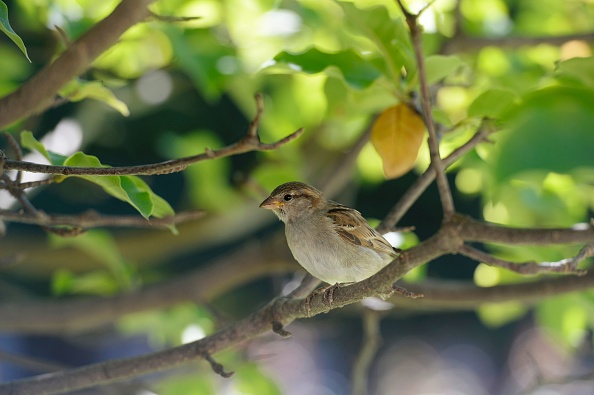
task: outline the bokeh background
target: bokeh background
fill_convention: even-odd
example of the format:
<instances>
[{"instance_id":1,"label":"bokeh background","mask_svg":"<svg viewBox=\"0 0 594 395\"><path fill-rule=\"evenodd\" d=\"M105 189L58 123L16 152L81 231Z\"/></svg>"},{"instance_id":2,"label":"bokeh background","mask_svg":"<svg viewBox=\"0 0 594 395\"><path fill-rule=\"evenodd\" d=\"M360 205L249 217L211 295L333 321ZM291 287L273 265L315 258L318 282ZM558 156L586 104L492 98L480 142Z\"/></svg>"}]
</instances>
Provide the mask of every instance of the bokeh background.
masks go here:
<instances>
[{"instance_id":1,"label":"bokeh background","mask_svg":"<svg viewBox=\"0 0 594 395\"><path fill-rule=\"evenodd\" d=\"M275 245L274 256L263 252L259 259L277 262L277 269L248 276L208 300L192 301L162 309L129 315L101 327L66 334L3 331L0 335L0 382L8 381L56 369L149 352L197 339L254 311L304 276L284 245L281 226L270 213L256 207L269 191L282 182L298 179L332 191L333 199L356 208L375 225L429 164L428 149L422 145L413 170L398 179L385 180L379 155L363 137L378 113L399 102L417 103L418 78L404 21L394 1L159 0L150 9L158 15L201 17L190 21L163 21L154 18L131 28L78 82L98 81L114 95L104 100L71 101L65 92L53 108L4 129L15 136L27 129L50 150L67 155L81 150L112 166L144 164L185 156L231 144L243 136L255 111L254 92L263 92L265 109L259 132L263 141L273 142L304 126L304 136L275 151L252 153L199 163L177 174L143 177L153 190L177 210L206 209L206 218L178 226L177 237L166 230L100 229L72 239L62 239L31 225L6 224L6 234L0 240L0 258L25 253L21 261L0 267L0 304L10 305L39 300L69 300L89 297L108 298L179 278L234 256L241 248ZM423 42L444 156L469 139L488 116L498 131L448 172L458 210L473 217L507 225L526 227L564 227L589 221L594 208L594 61L592 57L594 3L589 0L437 0L422 14ZM520 301L481 305L475 309L419 310L371 301L291 324L292 340L268 334L215 357L236 375L224 380L201 363L123 383L82 391L86 394L299 394L338 395L350 393L352 370L364 340L363 322L377 319L383 340L369 372L369 394L594 394L592 381L571 379L592 371L593 293L589 291L545 299L529 305ZM73 41L112 11L117 1L65 0L6 1L11 25L26 45L31 64L9 38L0 36L0 95L8 94L54 58L66 45L63 35ZM136 210L83 180L71 178L31 192L32 204L48 213L77 214L89 209L111 214L136 214ZM457 281L486 287L537 280L481 264L456 255L428 263L405 277L408 282ZM441 211L436 188L430 187L397 225L414 227L414 231L392 235L405 248L427 238L440 227ZM501 258L517 261L556 261L576 254L580 245L539 247L487 246ZM0 207L17 208L8 194L0 190ZM14 355L26 355L45 366L12 360ZM413 12L422 9L425 1L405 1ZM42 161L40 155L28 154L27 160Z\"/></svg>"}]
</instances>

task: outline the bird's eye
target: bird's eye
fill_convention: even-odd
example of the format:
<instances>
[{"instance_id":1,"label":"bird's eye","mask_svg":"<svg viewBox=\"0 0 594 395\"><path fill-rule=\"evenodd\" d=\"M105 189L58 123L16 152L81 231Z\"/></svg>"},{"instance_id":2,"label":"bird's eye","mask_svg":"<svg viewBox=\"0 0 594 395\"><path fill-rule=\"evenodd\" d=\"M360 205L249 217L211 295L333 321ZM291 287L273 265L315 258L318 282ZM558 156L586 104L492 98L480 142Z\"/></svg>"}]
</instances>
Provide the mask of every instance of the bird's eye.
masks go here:
<instances>
[{"instance_id":1,"label":"bird's eye","mask_svg":"<svg viewBox=\"0 0 594 395\"><path fill-rule=\"evenodd\" d=\"M291 194L288 194L284 195L283 199L286 201L288 201L292 200L293 196Z\"/></svg>"}]
</instances>

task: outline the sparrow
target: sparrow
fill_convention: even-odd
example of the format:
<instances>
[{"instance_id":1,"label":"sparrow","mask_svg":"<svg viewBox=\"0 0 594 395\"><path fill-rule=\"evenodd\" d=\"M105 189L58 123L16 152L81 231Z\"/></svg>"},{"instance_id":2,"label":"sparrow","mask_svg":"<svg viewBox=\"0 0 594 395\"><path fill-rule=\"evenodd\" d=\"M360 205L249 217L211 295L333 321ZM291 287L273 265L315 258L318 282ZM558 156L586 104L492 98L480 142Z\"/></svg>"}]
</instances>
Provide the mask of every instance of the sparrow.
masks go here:
<instances>
[{"instance_id":1,"label":"sparrow","mask_svg":"<svg viewBox=\"0 0 594 395\"><path fill-rule=\"evenodd\" d=\"M278 186L258 207L270 210L285 224L285 232L288 245L294 257L303 268L315 277L331 285L359 282L373 275L397 257L399 251L393 248L388 241L372 228L358 211L328 199L316 188L301 182L289 182Z\"/></svg>"}]
</instances>

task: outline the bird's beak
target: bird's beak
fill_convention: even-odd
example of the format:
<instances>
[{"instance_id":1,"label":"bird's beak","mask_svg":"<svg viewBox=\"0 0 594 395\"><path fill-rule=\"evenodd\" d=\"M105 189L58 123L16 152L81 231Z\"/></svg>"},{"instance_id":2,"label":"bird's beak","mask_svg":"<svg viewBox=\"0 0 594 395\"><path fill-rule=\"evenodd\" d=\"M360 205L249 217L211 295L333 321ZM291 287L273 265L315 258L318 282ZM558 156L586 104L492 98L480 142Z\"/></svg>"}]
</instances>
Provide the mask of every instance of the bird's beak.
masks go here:
<instances>
[{"instance_id":1,"label":"bird's beak","mask_svg":"<svg viewBox=\"0 0 594 395\"><path fill-rule=\"evenodd\" d=\"M275 199L271 196L270 196L262 202L259 206L261 208L272 210L276 209L281 208L285 205L283 202Z\"/></svg>"}]
</instances>

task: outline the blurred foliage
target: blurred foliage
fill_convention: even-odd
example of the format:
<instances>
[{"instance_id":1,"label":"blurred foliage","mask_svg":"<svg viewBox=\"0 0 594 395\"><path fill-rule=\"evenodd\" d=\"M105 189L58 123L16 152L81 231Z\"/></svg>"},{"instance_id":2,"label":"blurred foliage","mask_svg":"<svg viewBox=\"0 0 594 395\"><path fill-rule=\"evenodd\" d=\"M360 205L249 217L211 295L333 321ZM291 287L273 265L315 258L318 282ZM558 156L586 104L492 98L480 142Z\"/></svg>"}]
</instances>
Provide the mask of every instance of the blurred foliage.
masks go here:
<instances>
[{"instance_id":1,"label":"blurred foliage","mask_svg":"<svg viewBox=\"0 0 594 395\"><path fill-rule=\"evenodd\" d=\"M104 265L104 269L76 275L66 270L59 270L55 272L52 281L52 290L56 295L65 294L90 294L109 295L133 290L138 284L134 271L134 267L126 262L110 233L103 230L90 230L75 238L65 238L50 234L50 242L53 247L58 248L69 246L78 249L88 256L93 257Z\"/></svg>"},{"instance_id":2,"label":"blurred foliage","mask_svg":"<svg viewBox=\"0 0 594 395\"><path fill-rule=\"evenodd\" d=\"M266 110L260 129L263 142L277 139L302 126L307 133L300 139L276 151L205 162L186 169L183 184L158 190L171 204L152 192L153 181L138 178L86 180L100 184L108 193L133 205L144 217L166 215L189 206L223 214L231 207L255 205L237 185L243 180L268 190L291 178L316 183L323 172L367 129L376 115L396 105L417 105L418 76L406 24L392 0L356 0L351 2L328 0L226 0L159 0L151 8L157 15L201 17L187 22L166 23L155 19L132 27L117 44L97 60L83 79L74 81L60 93L65 100L76 101L51 110L43 116L9 127L11 134L30 127L38 140L68 118L82 125L84 146L52 157L31 135L26 146L41 152L52 161L82 165L120 164L138 160L153 161L189 155L228 144L243 136L245 121L254 115L253 95L257 90L265 93ZM560 227L588 221L594 210L594 84L592 42L572 39L559 46L546 43L513 47L498 46L496 39L517 36L543 37L594 31L594 4L590 1L494 0L462 1L460 26L465 36L493 39L492 45L468 49L462 40L455 55L439 53L447 42L465 37L455 35L455 0L437 0L421 17L428 76L434 98L434 116L440 125L442 154L447 154L470 138L487 116L499 131L490 137L495 144L483 144L449 170L461 211L465 211L464 201L478 202L483 219L501 224L526 227ZM58 26L73 40L112 11L118 1L64 0L16 0L8 3L12 25L27 47L34 64L30 65L7 36L0 41L0 95L11 91L57 55L63 46L54 26ZM97 249L113 252L103 257L106 267L96 273L76 274L62 270L55 274L52 283L55 294L80 293L110 294L135 287L141 279L115 251L105 232L76 239L75 246L97 256ZM539 324L554 331L567 346L575 346L578 335L592 326L594 300L589 292L542 300L535 309ZM184 307L128 318L120 325L127 334L143 330L158 340L155 344L176 344L180 331L194 323L210 334L213 324L200 307ZM363 192L385 190L381 159L368 143L359 156L349 190L360 186ZM579 245L540 248L486 246L501 258L516 261L554 261L576 254ZM278 387L252 364L237 369L236 390L243 394L278 394ZM478 314L487 326L500 326L520 318L527 310L526 305L512 304L483 306ZM162 381L164 393L217 393L212 377L191 375L184 379ZM486 287L532 279L478 264L474 276L475 284ZM437 217L426 220L422 211L416 218L404 218L422 230L439 222ZM414 171L423 171L428 165L428 150L422 145ZM378 196L368 208L389 207L390 196ZM431 273L425 267L409 275L409 280L420 281ZM424 2L410 0L411 9L418 10ZM352 204L348 193L338 200ZM215 110L224 104L225 112Z\"/></svg>"}]
</instances>

